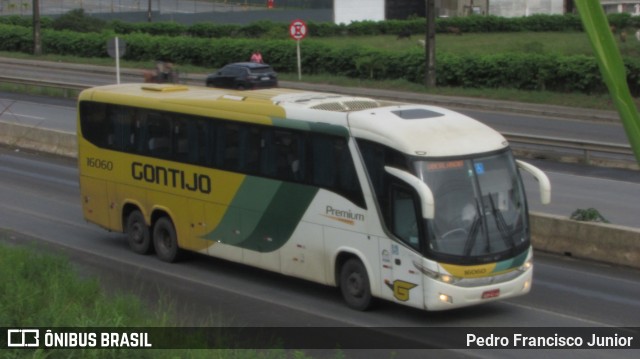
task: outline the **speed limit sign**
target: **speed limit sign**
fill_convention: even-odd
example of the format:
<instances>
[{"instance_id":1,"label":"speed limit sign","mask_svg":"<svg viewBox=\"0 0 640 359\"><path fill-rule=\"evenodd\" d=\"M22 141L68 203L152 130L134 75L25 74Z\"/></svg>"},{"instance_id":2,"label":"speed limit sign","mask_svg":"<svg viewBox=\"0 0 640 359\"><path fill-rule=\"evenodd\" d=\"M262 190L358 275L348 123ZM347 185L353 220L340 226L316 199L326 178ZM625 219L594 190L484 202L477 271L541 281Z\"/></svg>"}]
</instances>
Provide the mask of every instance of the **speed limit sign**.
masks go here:
<instances>
[{"instance_id":1,"label":"speed limit sign","mask_svg":"<svg viewBox=\"0 0 640 359\"><path fill-rule=\"evenodd\" d=\"M307 31L307 26L305 22L301 20L297 19L297 20L292 21L289 28L290 36L295 40L299 40L303 39L306 35Z\"/></svg>"}]
</instances>

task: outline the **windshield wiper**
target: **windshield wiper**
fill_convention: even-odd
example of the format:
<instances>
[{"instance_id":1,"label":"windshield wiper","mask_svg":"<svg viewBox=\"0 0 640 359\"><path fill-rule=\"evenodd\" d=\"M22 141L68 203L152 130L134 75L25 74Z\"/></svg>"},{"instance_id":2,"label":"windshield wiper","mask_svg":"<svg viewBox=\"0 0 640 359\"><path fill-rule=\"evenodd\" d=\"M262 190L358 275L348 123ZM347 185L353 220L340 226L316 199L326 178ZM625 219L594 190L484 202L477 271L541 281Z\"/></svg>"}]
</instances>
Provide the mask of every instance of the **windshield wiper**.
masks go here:
<instances>
[{"instance_id":1,"label":"windshield wiper","mask_svg":"<svg viewBox=\"0 0 640 359\"><path fill-rule=\"evenodd\" d=\"M482 216L480 211L480 207L477 198L476 201L476 214L468 234L467 238L465 242L464 253L465 256L470 256L472 250L475 245L475 243L478 231L482 222Z\"/></svg>"},{"instance_id":2,"label":"windshield wiper","mask_svg":"<svg viewBox=\"0 0 640 359\"><path fill-rule=\"evenodd\" d=\"M513 232L509 233L506 222L503 215L501 211L496 208L493 198L493 194L489 193L489 199L491 206L493 214L495 218L496 225L505 244L508 248L511 244L511 248L514 248L516 245L513 239ZM489 252L489 241L487 244L487 252Z\"/></svg>"}]
</instances>

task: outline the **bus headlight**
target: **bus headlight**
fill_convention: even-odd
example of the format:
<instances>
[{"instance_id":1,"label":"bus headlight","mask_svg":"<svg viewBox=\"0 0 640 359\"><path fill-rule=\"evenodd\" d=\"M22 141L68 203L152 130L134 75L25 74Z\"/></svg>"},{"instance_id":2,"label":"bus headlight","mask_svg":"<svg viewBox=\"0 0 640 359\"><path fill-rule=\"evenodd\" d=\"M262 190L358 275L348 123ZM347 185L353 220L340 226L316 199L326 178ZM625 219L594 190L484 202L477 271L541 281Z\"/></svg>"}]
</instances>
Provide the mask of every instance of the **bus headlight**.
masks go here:
<instances>
[{"instance_id":1,"label":"bus headlight","mask_svg":"<svg viewBox=\"0 0 640 359\"><path fill-rule=\"evenodd\" d=\"M447 283L453 283L454 279L455 278L449 275L440 275L439 278L442 282Z\"/></svg>"},{"instance_id":2,"label":"bus headlight","mask_svg":"<svg viewBox=\"0 0 640 359\"><path fill-rule=\"evenodd\" d=\"M449 303L453 304L453 301L451 296L444 294L440 293L439 296L439 300L442 302Z\"/></svg>"},{"instance_id":3,"label":"bus headlight","mask_svg":"<svg viewBox=\"0 0 640 359\"><path fill-rule=\"evenodd\" d=\"M460 278L447 274L440 274L440 273L427 268L415 262L413 262L414 266L418 269L425 275L429 277L440 281L444 283L451 284L453 284L460 280Z\"/></svg>"},{"instance_id":4,"label":"bus headlight","mask_svg":"<svg viewBox=\"0 0 640 359\"><path fill-rule=\"evenodd\" d=\"M521 272L526 272L526 271L531 269L533 265L532 261L533 260L529 259L518 268Z\"/></svg>"}]
</instances>

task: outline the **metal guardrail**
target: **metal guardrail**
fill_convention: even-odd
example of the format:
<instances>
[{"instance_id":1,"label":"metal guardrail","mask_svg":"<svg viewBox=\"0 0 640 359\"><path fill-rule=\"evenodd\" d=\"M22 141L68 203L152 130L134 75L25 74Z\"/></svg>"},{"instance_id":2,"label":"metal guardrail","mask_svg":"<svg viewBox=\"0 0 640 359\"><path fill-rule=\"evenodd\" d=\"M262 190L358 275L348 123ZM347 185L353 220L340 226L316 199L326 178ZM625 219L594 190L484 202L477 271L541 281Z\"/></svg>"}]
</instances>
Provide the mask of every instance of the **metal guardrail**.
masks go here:
<instances>
[{"instance_id":1,"label":"metal guardrail","mask_svg":"<svg viewBox=\"0 0 640 359\"><path fill-rule=\"evenodd\" d=\"M633 159L633 154L630 145L618 144L584 140L570 139L555 137L531 135L514 133L502 133L509 142L513 144L517 144L556 149L578 151L582 154L582 160L586 163L591 163L594 153L616 155L629 156ZM32 79L27 79L14 77L0 76L0 83L10 83L14 84L55 88L68 91L79 91L90 87L89 85L83 84L60 82ZM535 153L535 148L529 150ZM631 159L630 162L636 162Z\"/></svg>"},{"instance_id":2,"label":"metal guardrail","mask_svg":"<svg viewBox=\"0 0 640 359\"><path fill-rule=\"evenodd\" d=\"M591 163L593 153L629 156L633 157L633 153L630 145L609 143L603 142L561 138L555 137L530 135L502 132L503 136L511 143L561 149L566 150L576 150L582 153L582 156L585 163Z\"/></svg>"},{"instance_id":3,"label":"metal guardrail","mask_svg":"<svg viewBox=\"0 0 640 359\"><path fill-rule=\"evenodd\" d=\"M84 84L71 83L63 82L65 83L34 79L29 79L7 76L0 76L0 83L9 83L17 85L44 87L59 89L65 91L65 97L69 97L69 93L66 91L80 91L90 87L91 86Z\"/></svg>"},{"instance_id":4,"label":"metal guardrail","mask_svg":"<svg viewBox=\"0 0 640 359\"><path fill-rule=\"evenodd\" d=\"M56 88L74 90L82 90L90 87L89 85L83 84L72 83L64 82L56 82L44 80L34 79L28 79L15 77L5 76L0 76L0 82L10 83L22 85L42 86Z\"/></svg>"}]
</instances>

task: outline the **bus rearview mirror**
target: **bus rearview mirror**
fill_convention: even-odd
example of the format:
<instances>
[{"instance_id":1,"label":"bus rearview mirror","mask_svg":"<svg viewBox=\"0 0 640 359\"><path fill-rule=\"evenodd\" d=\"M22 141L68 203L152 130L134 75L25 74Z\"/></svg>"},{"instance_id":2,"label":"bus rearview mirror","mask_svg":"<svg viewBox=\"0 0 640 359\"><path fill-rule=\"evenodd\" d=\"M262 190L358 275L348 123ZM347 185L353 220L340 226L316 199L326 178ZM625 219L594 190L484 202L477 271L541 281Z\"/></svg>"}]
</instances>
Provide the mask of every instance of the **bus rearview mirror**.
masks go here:
<instances>
[{"instance_id":1,"label":"bus rearview mirror","mask_svg":"<svg viewBox=\"0 0 640 359\"><path fill-rule=\"evenodd\" d=\"M550 203L551 199L551 185L549 180L547 176L543 171L532 165L528 163L524 162L520 160L515 160L519 168L531 174L535 178L539 185L541 203L546 205Z\"/></svg>"}]
</instances>

